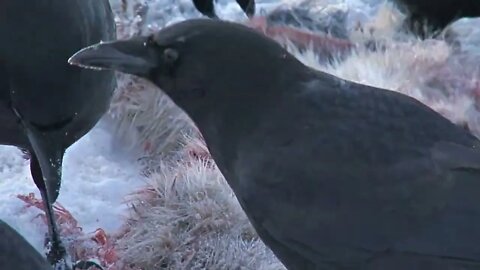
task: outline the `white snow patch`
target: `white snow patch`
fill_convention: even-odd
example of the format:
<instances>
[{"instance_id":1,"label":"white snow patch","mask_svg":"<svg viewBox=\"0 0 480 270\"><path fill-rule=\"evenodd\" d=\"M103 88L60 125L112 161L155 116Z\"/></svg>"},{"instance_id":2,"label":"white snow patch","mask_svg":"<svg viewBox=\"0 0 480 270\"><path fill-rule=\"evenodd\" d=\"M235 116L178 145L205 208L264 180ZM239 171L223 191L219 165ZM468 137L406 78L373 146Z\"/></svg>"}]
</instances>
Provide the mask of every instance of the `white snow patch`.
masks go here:
<instances>
[{"instance_id":1,"label":"white snow patch","mask_svg":"<svg viewBox=\"0 0 480 270\"><path fill-rule=\"evenodd\" d=\"M86 233L91 232L100 227L108 233L113 233L123 225L126 218L125 214L128 207L124 202L125 196L139 189L144 183L140 174L141 169L137 162L129 156L127 152L112 147L115 137L107 130L108 126L103 120L95 128L67 150L64 160L62 184L59 197L57 201L73 214ZM16 195L24 195L33 192L37 198L41 197L30 175L29 162L23 159L21 151L11 146L0 146L0 218L10 225L28 240L38 251L43 253L44 234L47 232L47 228L40 218L34 218L42 212L34 207L23 210L25 203L17 198Z\"/></svg>"}]
</instances>

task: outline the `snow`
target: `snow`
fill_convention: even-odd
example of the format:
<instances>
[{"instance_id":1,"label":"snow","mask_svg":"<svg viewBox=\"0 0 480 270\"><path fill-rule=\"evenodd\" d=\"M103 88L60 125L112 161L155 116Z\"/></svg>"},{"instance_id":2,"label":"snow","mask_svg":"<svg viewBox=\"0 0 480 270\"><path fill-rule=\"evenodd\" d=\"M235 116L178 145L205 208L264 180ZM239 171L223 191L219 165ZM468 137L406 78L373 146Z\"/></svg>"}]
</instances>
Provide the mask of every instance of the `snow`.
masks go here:
<instances>
[{"instance_id":1,"label":"snow","mask_svg":"<svg viewBox=\"0 0 480 270\"><path fill-rule=\"evenodd\" d=\"M95 128L67 150L64 159L62 184L59 197L57 201L71 212L85 232L91 232L100 227L109 233L118 230L125 220L125 214L128 207L124 202L125 196L134 191L145 184L141 176L141 167L129 154L129 152L115 146L115 136L110 131L109 119L103 119ZM0 206L0 218L10 225L26 238L37 250L43 253L44 234L48 229L40 218L34 218L42 212L34 207L24 209L26 203L15 197L19 194L26 195L32 191L38 199L40 195L30 175L29 162L23 158L20 150L10 146L0 146Z\"/></svg>"}]
</instances>

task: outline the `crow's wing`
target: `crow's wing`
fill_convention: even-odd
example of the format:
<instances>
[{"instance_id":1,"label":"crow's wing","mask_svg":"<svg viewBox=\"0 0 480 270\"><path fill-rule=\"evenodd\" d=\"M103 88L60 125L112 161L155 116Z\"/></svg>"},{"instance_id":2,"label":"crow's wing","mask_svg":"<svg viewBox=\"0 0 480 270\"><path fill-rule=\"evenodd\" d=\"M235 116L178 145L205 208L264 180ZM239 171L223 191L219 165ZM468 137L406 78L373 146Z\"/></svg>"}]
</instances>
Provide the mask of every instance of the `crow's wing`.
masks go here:
<instances>
[{"instance_id":1,"label":"crow's wing","mask_svg":"<svg viewBox=\"0 0 480 270\"><path fill-rule=\"evenodd\" d=\"M366 263L389 252L412 253L424 256L439 256L457 258L461 260L480 260L480 229L480 152L476 147L478 141L466 131L461 129L420 103L408 97L389 91L379 92L367 87L349 84L337 88L324 84L323 89L308 89L299 95L293 95L278 102L278 106L263 118L262 125L239 145L239 151L232 174L226 173L227 178L235 178L233 184L238 198L260 235L274 246L280 246L317 265L324 264L357 265ZM340 94L339 89L347 91Z\"/></svg>"}]
</instances>

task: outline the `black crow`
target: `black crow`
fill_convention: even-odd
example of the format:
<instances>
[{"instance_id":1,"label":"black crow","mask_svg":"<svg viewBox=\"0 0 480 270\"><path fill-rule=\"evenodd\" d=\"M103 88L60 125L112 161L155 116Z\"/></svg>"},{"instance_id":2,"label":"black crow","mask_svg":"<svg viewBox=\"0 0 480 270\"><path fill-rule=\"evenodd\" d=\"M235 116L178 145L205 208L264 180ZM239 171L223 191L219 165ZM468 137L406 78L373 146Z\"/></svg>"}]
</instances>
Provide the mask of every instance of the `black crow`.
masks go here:
<instances>
[{"instance_id":1,"label":"black crow","mask_svg":"<svg viewBox=\"0 0 480 270\"><path fill-rule=\"evenodd\" d=\"M63 156L66 149L89 131L108 109L115 85L115 77L112 71L95 72L72 66L67 63L69 56L83 47L96 43L115 39L116 33L113 14L108 0L57 0L41 1L19 0L0 0L0 35L2 39L0 46L0 144L17 146L28 150L31 155L31 174L41 194L47 215L51 248L48 258L52 264L63 264L66 253L59 237L55 222L52 206L59 194Z\"/></svg>"},{"instance_id":2,"label":"black crow","mask_svg":"<svg viewBox=\"0 0 480 270\"><path fill-rule=\"evenodd\" d=\"M432 32L443 30L447 25L456 20L465 17L480 17L480 1L476 0L392 0L396 3L407 13L407 18L406 25L410 30L423 36L425 36Z\"/></svg>"},{"instance_id":3,"label":"black crow","mask_svg":"<svg viewBox=\"0 0 480 270\"><path fill-rule=\"evenodd\" d=\"M116 70L145 78L154 83L191 117L201 132L212 156L262 240L289 269L302 270L331 269L391 270L420 269L425 270L480 269L480 140L412 97L396 92L350 82L310 68L303 64L273 40L243 25L216 20L198 19L174 24L152 35L90 46L71 56L70 63L86 67Z\"/></svg>"}]
</instances>

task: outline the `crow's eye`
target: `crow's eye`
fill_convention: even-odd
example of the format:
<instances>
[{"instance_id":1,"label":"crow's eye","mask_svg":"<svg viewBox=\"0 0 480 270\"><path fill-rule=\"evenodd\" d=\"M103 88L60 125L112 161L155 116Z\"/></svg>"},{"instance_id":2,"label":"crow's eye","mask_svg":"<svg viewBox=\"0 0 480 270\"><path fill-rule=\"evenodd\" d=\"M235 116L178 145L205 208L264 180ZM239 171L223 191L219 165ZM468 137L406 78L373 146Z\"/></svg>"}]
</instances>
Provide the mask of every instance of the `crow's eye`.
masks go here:
<instances>
[{"instance_id":1,"label":"crow's eye","mask_svg":"<svg viewBox=\"0 0 480 270\"><path fill-rule=\"evenodd\" d=\"M169 64L171 64L175 63L179 56L179 55L178 51L172 48L166 48L163 53L164 55L164 61Z\"/></svg>"},{"instance_id":2,"label":"crow's eye","mask_svg":"<svg viewBox=\"0 0 480 270\"><path fill-rule=\"evenodd\" d=\"M145 46L157 46L157 44L154 39L154 36L153 35L149 35L147 38L147 41L145 42Z\"/></svg>"}]
</instances>

